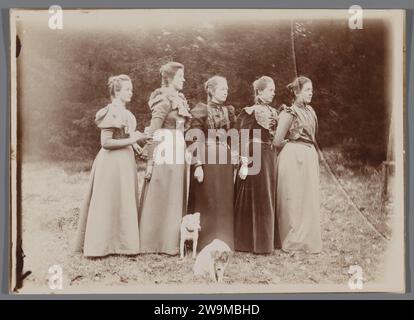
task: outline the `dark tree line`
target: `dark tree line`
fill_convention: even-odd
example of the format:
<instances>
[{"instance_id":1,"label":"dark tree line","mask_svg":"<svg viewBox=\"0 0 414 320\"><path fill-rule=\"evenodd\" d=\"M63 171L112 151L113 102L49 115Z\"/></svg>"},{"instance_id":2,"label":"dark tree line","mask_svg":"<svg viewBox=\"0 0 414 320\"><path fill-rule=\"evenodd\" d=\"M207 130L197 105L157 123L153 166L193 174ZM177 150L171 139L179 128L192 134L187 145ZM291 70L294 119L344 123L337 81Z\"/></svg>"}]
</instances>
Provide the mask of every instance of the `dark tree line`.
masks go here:
<instances>
[{"instance_id":1,"label":"dark tree line","mask_svg":"<svg viewBox=\"0 0 414 320\"><path fill-rule=\"evenodd\" d=\"M277 94L274 105L289 104L292 98L285 87L295 76L290 22L259 22L242 25L223 22L212 25L195 25L191 28L176 27L119 31L115 28L104 32L85 29L81 33L65 29L56 32L45 28L35 27L25 30L21 27L18 32L22 45L21 53L18 59L18 107L21 126L22 150L25 157L32 158L67 160L92 159L99 148L99 132L93 122L96 111L108 103L109 99L106 83L109 76L124 73L133 79L134 95L129 107L137 117L139 129L143 130L150 118L147 102L150 93L160 85L159 67L170 59L185 64L185 87L183 91L192 107L198 102L207 100L202 84L211 76L217 74L225 76L229 83L229 103L240 109L253 103L252 81L263 75L271 76L276 82ZM296 60L298 72L313 79L315 92L312 104L319 116L319 140L321 148L338 147L348 158L362 160L376 165L385 159L387 122L385 63L386 28L380 23L365 21L363 30L350 30L346 21L297 21L293 24Z\"/></svg>"}]
</instances>

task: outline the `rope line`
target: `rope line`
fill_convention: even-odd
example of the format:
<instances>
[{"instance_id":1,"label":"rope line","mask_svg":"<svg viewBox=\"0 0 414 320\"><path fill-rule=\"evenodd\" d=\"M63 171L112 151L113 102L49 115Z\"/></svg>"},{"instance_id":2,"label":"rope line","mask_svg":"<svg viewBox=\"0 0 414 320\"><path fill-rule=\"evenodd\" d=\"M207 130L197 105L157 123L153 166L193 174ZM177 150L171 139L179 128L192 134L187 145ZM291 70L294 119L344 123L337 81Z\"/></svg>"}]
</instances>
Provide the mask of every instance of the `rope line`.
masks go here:
<instances>
[{"instance_id":1,"label":"rope line","mask_svg":"<svg viewBox=\"0 0 414 320\"><path fill-rule=\"evenodd\" d=\"M343 194L351 205L360 215L363 219L374 232L378 235L385 240L390 240L390 238L386 235L378 230L361 211L356 204L348 194L347 192L341 184L335 173L334 173L329 164L326 160L323 154L323 153L317 144L316 143L316 148L322 162L338 187L338 188Z\"/></svg>"},{"instance_id":2,"label":"rope line","mask_svg":"<svg viewBox=\"0 0 414 320\"><path fill-rule=\"evenodd\" d=\"M349 195L340 182L338 178L331 168L329 164L325 158L322 151L316 142L315 146L321 160L323 164L332 178L338 188L343 194L347 200L351 205L359 214L369 227L378 235L385 240L390 240L390 238L385 234L379 231L368 219L361 211L356 204ZM294 26L294 22L291 18L291 42L292 52L294 71L296 78L298 75L298 70L296 58L295 35Z\"/></svg>"}]
</instances>

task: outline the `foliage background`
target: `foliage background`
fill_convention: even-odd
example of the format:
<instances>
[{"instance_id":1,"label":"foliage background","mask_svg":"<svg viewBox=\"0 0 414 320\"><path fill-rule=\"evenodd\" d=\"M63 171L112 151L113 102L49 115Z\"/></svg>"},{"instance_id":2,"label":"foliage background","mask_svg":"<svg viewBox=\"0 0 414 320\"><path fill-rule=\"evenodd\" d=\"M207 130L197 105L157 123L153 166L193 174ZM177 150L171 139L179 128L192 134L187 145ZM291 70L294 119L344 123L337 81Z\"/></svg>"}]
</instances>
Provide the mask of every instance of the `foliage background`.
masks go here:
<instances>
[{"instance_id":1,"label":"foliage background","mask_svg":"<svg viewBox=\"0 0 414 320\"><path fill-rule=\"evenodd\" d=\"M236 22L217 19L213 22L199 21L191 24L171 23L160 23L150 27L140 24L126 28L109 22L102 28L75 28L68 21L62 30L50 30L46 23L18 24L18 35L22 45L18 61L18 94L19 136L24 159L53 160L68 160L93 159L99 149L99 132L93 121L96 111L108 103L110 98L105 84L110 75L127 74L133 79L134 95L129 107L137 117L139 129L143 130L150 118L147 102L150 93L160 85L159 67L170 59L185 64L186 85L183 91L192 106L206 100L203 84L211 75L220 74L228 79L230 91L228 102L238 110L252 103L252 81L263 75L271 76L276 81L277 93L275 107L291 101L286 86L295 76L291 32L294 31L296 61L299 73L310 77L314 83L315 92L312 104L319 117L319 143L322 148L334 147L353 163L364 163L376 166L385 161L388 111L385 82L387 59L386 51L387 29L380 21L364 21L364 30L350 30L346 20L295 20L292 29L290 21L263 19Z\"/></svg>"},{"instance_id":2,"label":"foliage background","mask_svg":"<svg viewBox=\"0 0 414 320\"><path fill-rule=\"evenodd\" d=\"M50 30L47 26L47 14L36 21L19 20L17 31L22 46L17 60L18 74L18 105L19 145L22 157L21 170L22 223L26 269L33 272L25 281L25 288L48 288L48 266L55 264L65 266L64 288L83 287L90 291L94 285L181 284L200 283L192 277L191 262L174 257L162 257L156 254L133 257L113 256L103 259L90 260L71 252L81 204L85 195L92 161L99 149L99 132L93 121L96 111L110 102L106 84L109 75L125 73L133 79L134 95L129 107L136 116L141 130L147 125L150 117L147 101L150 93L160 85L159 67L169 60L181 61L186 67L184 93L192 106L207 99L202 85L211 75L220 74L228 78L230 90L229 103L240 109L253 103L251 83L259 76L268 75L275 79L277 90L276 107L291 100L285 87L295 76L291 31L294 31L298 72L313 79L315 92L312 104L319 117L319 143L326 159L346 194L342 192L322 161L320 179L323 252L315 257L304 254L287 255L280 251L268 256L237 253L230 264L226 284L348 284L349 266L355 264L363 267L365 280L370 282L381 277L385 250L388 244L380 234L390 235L389 214L393 208L392 201L386 202L383 196L383 176L379 165L385 158L388 125L387 68L389 64L387 52L387 27L379 21L364 20L364 30L349 30L347 19L295 19L292 29L290 20L266 16L254 16L241 20L212 18L212 14L201 19L180 19L170 14L168 19L130 15L124 10L120 17L91 17L88 12L73 17L64 13L64 30ZM143 162L138 162L139 188L143 181ZM365 218L374 225L377 232L366 222ZM356 206L351 206L347 194Z\"/></svg>"}]
</instances>

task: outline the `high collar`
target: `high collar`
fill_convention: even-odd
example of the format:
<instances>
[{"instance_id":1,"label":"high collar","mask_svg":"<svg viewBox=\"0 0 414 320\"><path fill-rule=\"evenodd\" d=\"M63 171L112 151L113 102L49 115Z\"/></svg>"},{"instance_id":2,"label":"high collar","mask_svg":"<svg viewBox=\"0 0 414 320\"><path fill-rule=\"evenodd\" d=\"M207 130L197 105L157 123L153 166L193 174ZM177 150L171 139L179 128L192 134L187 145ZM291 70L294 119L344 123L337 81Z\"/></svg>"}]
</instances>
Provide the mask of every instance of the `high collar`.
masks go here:
<instances>
[{"instance_id":1,"label":"high collar","mask_svg":"<svg viewBox=\"0 0 414 320\"><path fill-rule=\"evenodd\" d=\"M209 101L207 104L212 107L219 108L223 107L223 105L221 102L220 104L212 101Z\"/></svg>"},{"instance_id":2,"label":"high collar","mask_svg":"<svg viewBox=\"0 0 414 320\"><path fill-rule=\"evenodd\" d=\"M113 106L121 109L125 109L126 107L124 103L123 103L118 99L114 99L113 101L112 99L112 104Z\"/></svg>"},{"instance_id":3,"label":"high collar","mask_svg":"<svg viewBox=\"0 0 414 320\"><path fill-rule=\"evenodd\" d=\"M162 92L166 95L170 97L178 97L179 95L179 91L178 91L171 87L167 86L162 86L161 89Z\"/></svg>"},{"instance_id":4,"label":"high collar","mask_svg":"<svg viewBox=\"0 0 414 320\"><path fill-rule=\"evenodd\" d=\"M296 100L293 104L298 107L301 108L305 108L306 107L306 103L302 102L296 102Z\"/></svg>"},{"instance_id":5,"label":"high collar","mask_svg":"<svg viewBox=\"0 0 414 320\"><path fill-rule=\"evenodd\" d=\"M268 102L264 101L261 97L257 96L256 100L256 104L260 105L264 105L269 106L270 104L270 102Z\"/></svg>"}]
</instances>

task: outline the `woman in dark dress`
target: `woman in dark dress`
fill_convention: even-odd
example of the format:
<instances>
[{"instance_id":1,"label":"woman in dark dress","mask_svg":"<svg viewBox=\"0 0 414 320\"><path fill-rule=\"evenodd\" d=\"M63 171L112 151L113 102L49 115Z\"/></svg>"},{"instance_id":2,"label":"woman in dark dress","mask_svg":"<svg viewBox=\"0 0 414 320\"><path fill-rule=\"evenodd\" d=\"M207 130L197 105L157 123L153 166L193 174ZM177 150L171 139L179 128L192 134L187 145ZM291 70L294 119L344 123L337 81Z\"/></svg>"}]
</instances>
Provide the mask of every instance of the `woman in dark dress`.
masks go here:
<instances>
[{"instance_id":1,"label":"woman in dark dress","mask_svg":"<svg viewBox=\"0 0 414 320\"><path fill-rule=\"evenodd\" d=\"M244 108L238 118L237 127L241 130L245 129L249 130L249 141L250 151L256 146L260 152L260 157L254 156L252 161L260 161L260 171L256 174L248 174L246 154L242 151L242 163L238 172L235 188L235 225L235 250L264 254L265 253L272 253L275 247L280 247L277 222L275 218L276 204L276 173L275 169L276 159L276 151L272 144L277 124L277 110L270 106L275 94L275 83L270 77L264 76L253 83L255 98L255 105ZM260 130L260 138L252 135L253 129Z\"/></svg>"},{"instance_id":2,"label":"woman in dark dress","mask_svg":"<svg viewBox=\"0 0 414 320\"><path fill-rule=\"evenodd\" d=\"M235 126L235 115L234 106L224 106L228 93L227 79L215 75L204 84L208 97L208 104L198 103L191 111L192 117L191 128L203 130L205 141L202 148L205 152L191 168L191 176L189 202L189 213L200 212L201 216L200 222L201 228L198 244L199 251L216 238L225 242L232 248L234 247L233 218L234 167L231 158L231 152L228 143L228 132Z\"/></svg>"}]
</instances>

